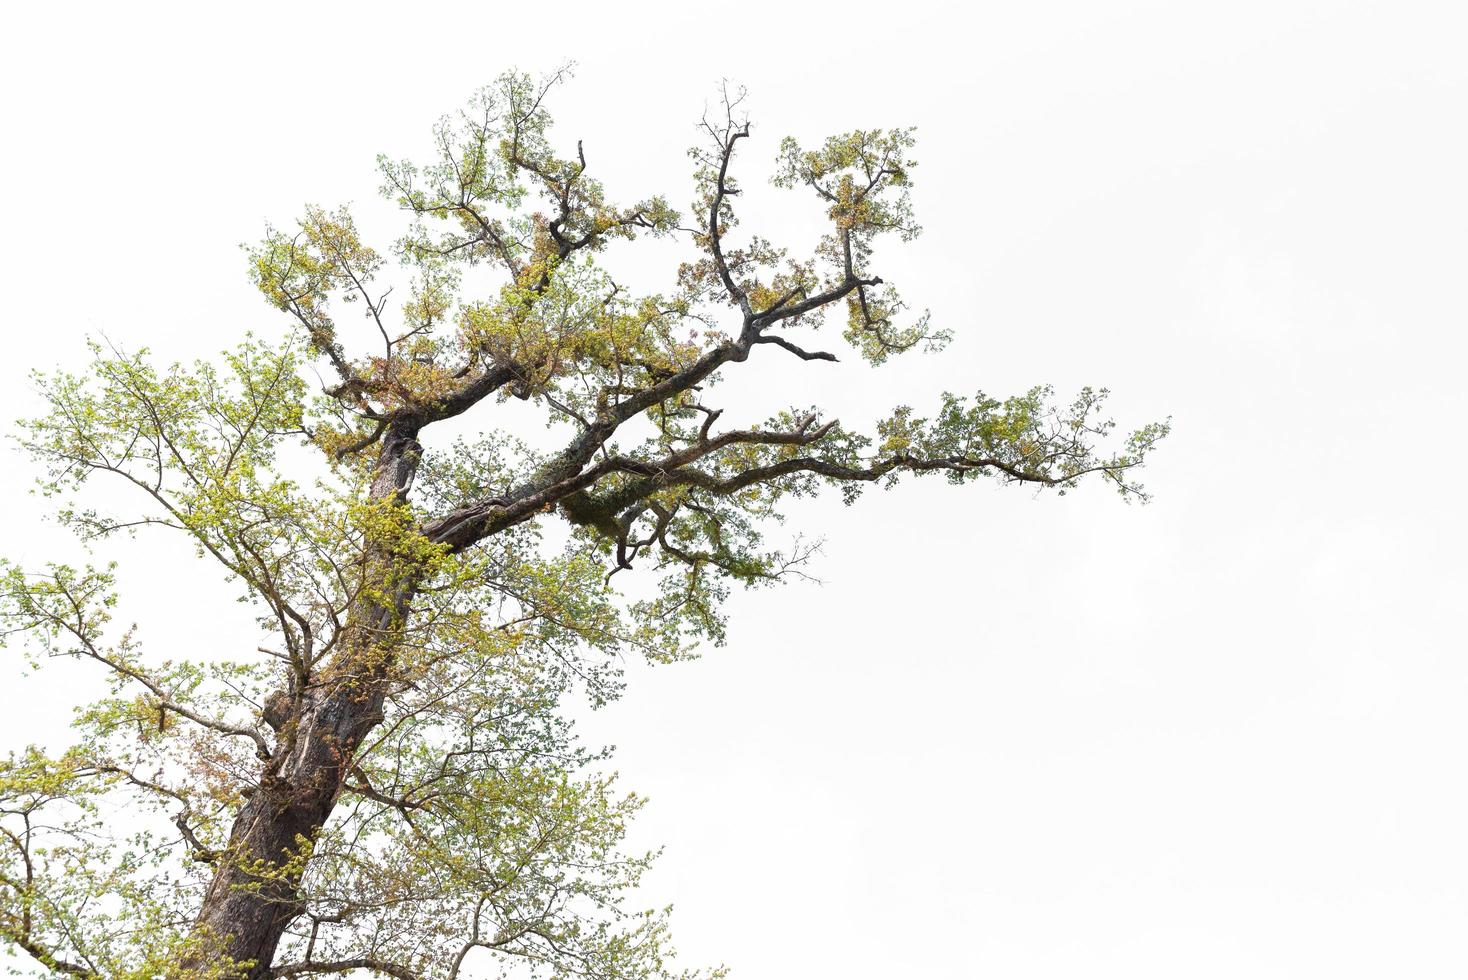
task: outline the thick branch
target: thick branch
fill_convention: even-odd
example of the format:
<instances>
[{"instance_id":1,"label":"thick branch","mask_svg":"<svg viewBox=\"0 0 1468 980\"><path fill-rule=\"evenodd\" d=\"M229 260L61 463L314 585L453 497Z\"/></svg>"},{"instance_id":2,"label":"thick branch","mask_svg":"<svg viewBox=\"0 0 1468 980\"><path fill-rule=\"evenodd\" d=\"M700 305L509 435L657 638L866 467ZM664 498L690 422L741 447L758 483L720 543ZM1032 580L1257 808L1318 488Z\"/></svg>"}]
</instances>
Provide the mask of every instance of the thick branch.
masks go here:
<instances>
[{"instance_id":1,"label":"thick branch","mask_svg":"<svg viewBox=\"0 0 1468 980\"><path fill-rule=\"evenodd\" d=\"M5 939L13 943L21 950L51 970L60 973L89 980L103 980L102 975L85 966L60 959L47 950L24 935L13 934L9 929L5 929L3 934Z\"/></svg>"},{"instance_id":2,"label":"thick branch","mask_svg":"<svg viewBox=\"0 0 1468 980\"><path fill-rule=\"evenodd\" d=\"M419 980L419 975L406 967L392 962L372 957L360 957L351 959L291 964L272 968L267 975L272 978L285 978L305 975L346 973L356 970L365 970L402 980Z\"/></svg>"}]
</instances>

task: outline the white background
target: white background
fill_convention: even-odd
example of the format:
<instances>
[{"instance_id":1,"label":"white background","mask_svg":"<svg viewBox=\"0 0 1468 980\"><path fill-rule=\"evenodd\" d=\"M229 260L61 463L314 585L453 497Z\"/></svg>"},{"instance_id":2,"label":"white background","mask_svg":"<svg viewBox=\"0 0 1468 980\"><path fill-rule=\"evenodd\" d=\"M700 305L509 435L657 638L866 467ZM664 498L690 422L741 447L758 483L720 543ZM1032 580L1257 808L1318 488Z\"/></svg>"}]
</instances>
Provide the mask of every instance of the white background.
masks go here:
<instances>
[{"instance_id":1,"label":"white background","mask_svg":"<svg viewBox=\"0 0 1468 980\"><path fill-rule=\"evenodd\" d=\"M740 149L749 189L746 226L799 249L812 241L809 206L761 183L781 135L813 139L856 126L919 126L916 204L928 234L878 267L958 337L949 352L870 371L857 361L772 369L780 402L821 402L857 422L896 402L930 405L937 391L1109 384L1123 423L1173 415L1176 428L1148 473L1155 504L1129 508L1098 486L1064 497L916 481L844 509L834 497L799 509L797 522L828 540L815 585L737 597L729 645L690 665L634 671L626 700L590 719L588 735L617 742L624 784L652 796L636 838L668 845L647 901L675 901L678 942L689 964L726 962L740 979L1440 977L1468 975L1468 674L1459 616L1464 594L1464 269L1468 254L1467 22L1456 3L1263 3L798 4L252 4L11 6L0 34L0 277L4 330L0 418L34 410L27 370L82 363L87 334L183 360L283 326L247 284L239 245L312 203L372 205L375 153L422 156L430 123L510 65L538 73L575 58L579 73L553 104L564 146L578 138L617 201L662 191L686 207L692 125L725 75L749 86L755 136ZM159 655L244 655L255 645L231 590L178 544L156 538L131 554L127 608ZM0 746L60 738L81 675L51 669L17 687L14 652L4 655ZM30 564L69 553L27 488L31 464L5 450L1 551Z\"/></svg>"}]
</instances>

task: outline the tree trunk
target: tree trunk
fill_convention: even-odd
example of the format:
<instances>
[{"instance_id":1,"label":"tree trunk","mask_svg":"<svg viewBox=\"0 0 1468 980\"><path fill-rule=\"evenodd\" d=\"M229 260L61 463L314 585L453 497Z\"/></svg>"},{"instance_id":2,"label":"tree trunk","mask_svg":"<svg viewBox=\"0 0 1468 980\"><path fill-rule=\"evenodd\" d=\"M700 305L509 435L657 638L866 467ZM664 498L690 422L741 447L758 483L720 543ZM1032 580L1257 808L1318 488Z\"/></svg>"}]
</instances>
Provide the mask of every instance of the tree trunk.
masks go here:
<instances>
[{"instance_id":1,"label":"tree trunk","mask_svg":"<svg viewBox=\"0 0 1468 980\"><path fill-rule=\"evenodd\" d=\"M350 684L339 684L301 710L296 736L288 756L278 761L236 816L228 849L205 896L194 930L202 946L182 967L185 975L225 961L251 964L242 976L255 980L268 976L281 935L301 911L298 886L304 862L303 844L310 844L325 824L337 800L349 762L364 738L381 719L381 694L368 694ZM264 867L248 868L246 862L261 861Z\"/></svg>"},{"instance_id":2,"label":"tree trunk","mask_svg":"<svg viewBox=\"0 0 1468 980\"><path fill-rule=\"evenodd\" d=\"M416 586L407 570L398 566L390 548L368 544L363 575L394 595L390 607L365 600L348 611L345 635L333 662L298 695L280 732L276 756L265 764L260 782L235 817L228 846L218 863L193 929L199 947L179 964L180 974L189 978L232 961L246 980L261 980L269 976L279 942L292 921L302 912L299 885L311 845L331 815L356 752L368 734L383 720L384 693L394 647ZM421 451L414 428L398 424L385 433L369 495L375 501L406 499Z\"/></svg>"}]
</instances>

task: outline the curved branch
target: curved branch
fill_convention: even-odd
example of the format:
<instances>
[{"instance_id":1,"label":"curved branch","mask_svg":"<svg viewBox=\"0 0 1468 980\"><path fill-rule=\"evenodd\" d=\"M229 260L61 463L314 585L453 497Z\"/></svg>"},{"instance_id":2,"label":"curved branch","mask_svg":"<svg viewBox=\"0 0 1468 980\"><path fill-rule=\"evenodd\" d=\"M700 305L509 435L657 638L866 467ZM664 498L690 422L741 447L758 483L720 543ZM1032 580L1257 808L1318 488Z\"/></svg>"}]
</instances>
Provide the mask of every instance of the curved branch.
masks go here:
<instances>
[{"instance_id":1,"label":"curved branch","mask_svg":"<svg viewBox=\"0 0 1468 980\"><path fill-rule=\"evenodd\" d=\"M835 362L839 359L833 354L823 351L809 352L777 335L773 334L766 334L756 339L755 344L773 344L794 354L805 361L818 360Z\"/></svg>"},{"instance_id":2,"label":"curved branch","mask_svg":"<svg viewBox=\"0 0 1468 980\"><path fill-rule=\"evenodd\" d=\"M307 975L347 973L356 970L366 970L398 980L419 980L420 975L402 965L373 957L359 957L341 960L290 964L271 968L267 976L271 978L284 978Z\"/></svg>"}]
</instances>

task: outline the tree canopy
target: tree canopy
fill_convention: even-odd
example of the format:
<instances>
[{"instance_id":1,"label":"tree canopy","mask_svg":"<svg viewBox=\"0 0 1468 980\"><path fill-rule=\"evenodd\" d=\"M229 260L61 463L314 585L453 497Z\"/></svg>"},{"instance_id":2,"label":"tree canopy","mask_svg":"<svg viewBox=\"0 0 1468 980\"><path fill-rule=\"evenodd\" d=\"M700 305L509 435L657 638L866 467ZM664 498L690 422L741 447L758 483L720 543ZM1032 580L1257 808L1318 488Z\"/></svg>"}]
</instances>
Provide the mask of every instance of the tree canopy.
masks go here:
<instances>
[{"instance_id":1,"label":"tree canopy","mask_svg":"<svg viewBox=\"0 0 1468 980\"><path fill-rule=\"evenodd\" d=\"M28 746L0 765L0 940L56 976L258 978L366 972L400 978L463 978L518 971L542 977L683 977L668 945L666 910L631 908L627 899L651 859L622 845L640 799L613 786L601 750L578 743L567 713L575 698L615 699L626 655L674 661L724 637L722 602L733 587L772 584L799 571L812 549L771 541L789 500L835 488L851 503L865 487L923 475L1066 490L1091 475L1130 499L1144 496L1135 474L1168 426L1158 422L1119 436L1104 412L1104 389L1057 401L1043 385L1009 398L933 393L927 409L897 405L868 433L849 428L790 391L788 408L764 419L725 419L717 385L757 382L762 360L794 357L820 371L839 358L821 338L831 309L843 310L843 345L872 366L948 339L876 273L878 245L914 241L912 130L870 129L778 147L772 185L819 200L830 229L808 255L739 231L737 156L752 134L736 91L700 123L690 209L681 214L663 197L617 204L590 174L585 150L554 147L547 101L565 72L540 79L509 72L435 127L431 161L378 160L384 194L401 209L403 234L380 251L364 242L349 211L312 207L249 251L249 275L286 324L278 337L248 337L216 361L181 365L95 343L85 370L36 376L49 408L19 430L62 523L90 545L121 535L179 532L234 582L258 613L261 637L210 637L195 650L153 651L111 616L120 574L114 565L1 567L0 614L12 643L33 657L92 660L108 679L110 694L78 711L76 745L58 752ZM649 238L672 238L686 250L665 293L636 294L613 279L613 256ZM559 442L551 448L496 425L496 406L532 407ZM434 441L435 426L462 417L476 436ZM107 485L106 507L85 491Z\"/></svg>"}]
</instances>

